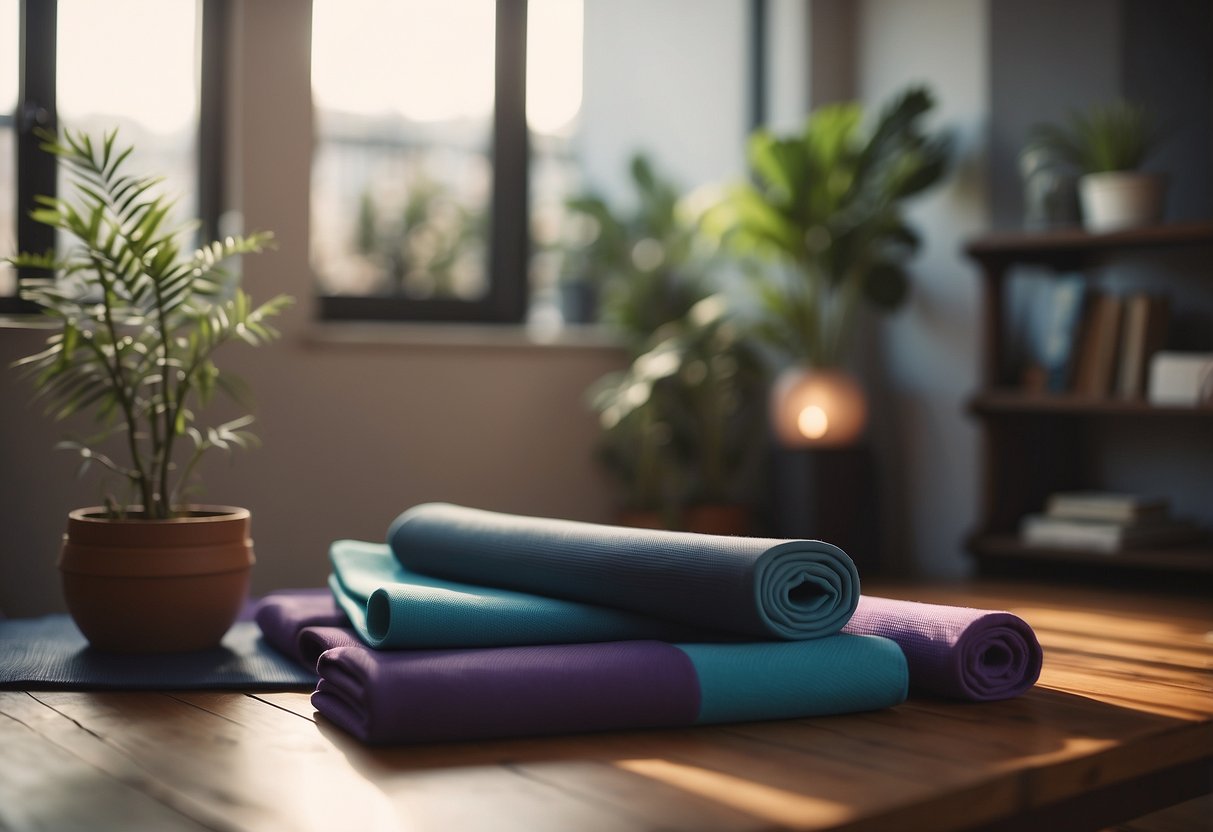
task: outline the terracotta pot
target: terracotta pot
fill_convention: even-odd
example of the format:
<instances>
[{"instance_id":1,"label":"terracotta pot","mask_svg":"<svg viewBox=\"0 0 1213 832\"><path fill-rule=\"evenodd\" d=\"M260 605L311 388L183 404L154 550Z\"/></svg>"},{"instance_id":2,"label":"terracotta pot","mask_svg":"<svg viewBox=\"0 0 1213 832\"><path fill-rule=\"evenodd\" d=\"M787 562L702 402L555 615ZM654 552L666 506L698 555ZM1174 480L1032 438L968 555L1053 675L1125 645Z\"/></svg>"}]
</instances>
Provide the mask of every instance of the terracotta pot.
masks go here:
<instances>
[{"instance_id":1,"label":"terracotta pot","mask_svg":"<svg viewBox=\"0 0 1213 832\"><path fill-rule=\"evenodd\" d=\"M108 519L100 506L70 512L59 563L67 608L93 648L118 652L165 652L198 650L217 646L240 612L247 595L253 555L249 534L250 514L246 509L220 506L196 506L185 516L168 520Z\"/></svg>"}]
</instances>

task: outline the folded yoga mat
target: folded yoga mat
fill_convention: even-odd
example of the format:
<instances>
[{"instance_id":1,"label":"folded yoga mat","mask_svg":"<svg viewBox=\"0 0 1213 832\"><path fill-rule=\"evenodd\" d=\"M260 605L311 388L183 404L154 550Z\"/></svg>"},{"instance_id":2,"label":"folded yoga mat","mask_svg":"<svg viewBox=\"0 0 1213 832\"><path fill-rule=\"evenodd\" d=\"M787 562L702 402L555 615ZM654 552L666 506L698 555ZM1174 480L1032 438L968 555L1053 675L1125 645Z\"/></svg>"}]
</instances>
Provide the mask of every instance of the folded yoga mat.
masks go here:
<instances>
[{"instance_id":1,"label":"folded yoga mat","mask_svg":"<svg viewBox=\"0 0 1213 832\"><path fill-rule=\"evenodd\" d=\"M329 548L333 571L330 581L331 590L354 627L368 644L378 648L474 647L648 639L673 640L702 639L707 635L702 630L621 610L490 587L455 582L416 573L404 568L386 545L351 541L337 541ZM727 638L713 632L716 640Z\"/></svg>"},{"instance_id":2,"label":"folded yoga mat","mask_svg":"<svg viewBox=\"0 0 1213 832\"><path fill-rule=\"evenodd\" d=\"M340 540L330 548L333 567L332 590L365 642L379 648L477 647L641 639L676 641L728 641L720 635L608 608L511 591L445 581L414 573L401 566L385 545ZM912 688L921 693L980 701L1013 697L1033 686L1040 672L1043 653L1029 625L1011 613L927 604L863 596L843 632L886 636L897 642L908 656Z\"/></svg>"},{"instance_id":3,"label":"folded yoga mat","mask_svg":"<svg viewBox=\"0 0 1213 832\"><path fill-rule=\"evenodd\" d=\"M878 709L899 704L906 696L907 674L904 656L893 642L878 637L837 635L809 641L678 645L653 640L448 650L380 651L349 642L349 630L309 627L301 636L319 656L316 669L321 677L311 702L322 715L359 739L372 744L415 743L653 727L683 727L712 723L805 717Z\"/></svg>"},{"instance_id":4,"label":"folded yoga mat","mask_svg":"<svg viewBox=\"0 0 1213 832\"><path fill-rule=\"evenodd\" d=\"M0 620L0 688L32 690L57 689L123 689L136 690L213 689L270 690L311 688L315 676L268 647L253 621L239 621L229 631L218 648L184 653L150 654L107 653L92 649L67 615L53 615L40 618Z\"/></svg>"},{"instance_id":5,"label":"folded yoga mat","mask_svg":"<svg viewBox=\"0 0 1213 832\"><path fill-rule=\"evenodd\" d=\"M905 653L909 665L911 688L921 692L976 701L990 701L1014 697L1030 688L1039 677L1043 659L1042 650L1032 628L1019 617L1007 612L928 604L866 596L860 599L857 610L842 632L884 636L896 642Z\"/></svg>"},{"instance_id":6,"label":"folded yoga mat","mask_svg":"<svg viewBox=\"0 0 1213 832\"><path fill-rule=\"evenodd\" d=\"M347 616L337 605L331 590L327 589L297 589L280 591L267 596L259 601L253 610L253 617L265 639L274 649L308 667L315 668L315 657L306 657L300 651L300 632L309 627L348 627L349 623Z\"/></svg>"},{"instance_id":7,"label":"folded yoga mat","mask_svg":"<svg viewBox=\"0 0 1213 832\"><path fill-rule=\"evenodd\" d=\"M387 543L407 570L450 580L519 591L619 609L699 627L717 629L765 639L810 639L837 633L852 615L859 597L859 579L852 560L839 548L821 541L747 538L646 530L496 513L445 504L423 504L408 510L392 522Z\"/></svg>"}]
</instances>

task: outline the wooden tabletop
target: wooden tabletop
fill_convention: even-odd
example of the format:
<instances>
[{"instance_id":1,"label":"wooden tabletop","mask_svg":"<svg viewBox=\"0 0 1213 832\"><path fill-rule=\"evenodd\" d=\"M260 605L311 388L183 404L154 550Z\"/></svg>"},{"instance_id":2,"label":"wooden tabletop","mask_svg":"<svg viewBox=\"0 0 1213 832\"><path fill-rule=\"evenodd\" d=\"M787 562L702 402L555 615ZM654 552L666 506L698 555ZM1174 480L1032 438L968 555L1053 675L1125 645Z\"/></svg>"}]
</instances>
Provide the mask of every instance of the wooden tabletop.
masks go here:
<instances>
[{"instance_id":1,"label":"wooden tabletop","mask_svg":"<svg viewBox=\"0 0 1213 832\"><path fill-rule=\"evenodd\" d=\"M177 692L162 693L0 692L0 829L309 830L600 830L931 829L1096 828L1213 790L1213 602L1015 585L975 585L958 588L880 588L880 594L1014 611L1034 626L1045 648L1045 666L1037 688L1013 701L977 705L914 698L899 707L867 714L667 731L648 731L375 750L362 746L316 716L304 693Z\"/></svg>"}]
</instances>

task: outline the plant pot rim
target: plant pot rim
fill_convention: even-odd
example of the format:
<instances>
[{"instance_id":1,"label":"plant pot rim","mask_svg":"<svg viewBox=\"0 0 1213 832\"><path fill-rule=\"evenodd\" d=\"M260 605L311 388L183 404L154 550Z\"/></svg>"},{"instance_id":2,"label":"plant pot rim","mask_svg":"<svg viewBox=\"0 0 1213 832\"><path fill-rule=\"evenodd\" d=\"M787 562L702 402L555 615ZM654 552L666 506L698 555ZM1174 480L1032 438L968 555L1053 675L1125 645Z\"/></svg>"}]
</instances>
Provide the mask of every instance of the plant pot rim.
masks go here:
<instances>
[{"instance_id":1,"label":"plant pot rim","mask_svg":"<svg viewBox=\"0 0 1213 832\"><path fill-rule=\"evenodd\" d=\"M93 506L75 509L69 512L68 517L72 522L102 525L132 524L141 526L156 525L202 524L246 520L251 517L251 513L247 508L221 505L190 505L179 508L190 513L185 515L162 519L152 519L130 515L120 518L105 517L107 509L103 506ZM128 507L128 512L141 511L143 507Z\"/></svg>"}]
</instances>

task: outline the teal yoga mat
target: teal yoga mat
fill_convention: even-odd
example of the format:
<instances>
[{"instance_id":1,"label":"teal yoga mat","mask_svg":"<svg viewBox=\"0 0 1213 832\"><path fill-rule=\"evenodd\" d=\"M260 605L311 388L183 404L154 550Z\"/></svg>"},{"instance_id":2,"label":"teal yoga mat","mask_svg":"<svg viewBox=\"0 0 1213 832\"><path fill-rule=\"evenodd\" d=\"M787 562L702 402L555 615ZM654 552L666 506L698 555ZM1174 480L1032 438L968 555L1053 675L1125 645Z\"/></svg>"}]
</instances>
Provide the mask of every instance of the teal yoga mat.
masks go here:
<instances>
[{"instance_id":1,"label":"teal yoga mat","mask_svg":"<svg viewBox=\"0 0 1213 832\"><path fill-rule=\"evenodd\" d=\"M392 551L406 570L443 579L595 605L702 628L720 630L761 639L813 639L838 632L855 611L860 591L858 574L850 558L836 546L820 541L732 537L637 529L497 513L432 502L411 508L393 522L387 538Z\"/></svg>"},{"instance_id":2,"label":"teal yoga mat","mask_svg":"<svg viewBox=\"0 0 1213 832\"><path fill-rule=\"evenodd\" d=\"M613 609L512 591L448 581L412 572L401 565L387 545L346 540L333 543L329 550L333 570L329 583L337 601L362 639L373 647L385 649L410 648L475 647L646 639L676 640L709 637L704 633L683 625Z\"/></svg>"}]
</instances>

